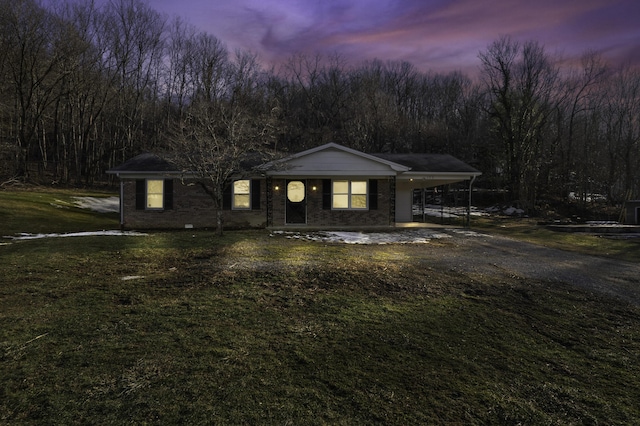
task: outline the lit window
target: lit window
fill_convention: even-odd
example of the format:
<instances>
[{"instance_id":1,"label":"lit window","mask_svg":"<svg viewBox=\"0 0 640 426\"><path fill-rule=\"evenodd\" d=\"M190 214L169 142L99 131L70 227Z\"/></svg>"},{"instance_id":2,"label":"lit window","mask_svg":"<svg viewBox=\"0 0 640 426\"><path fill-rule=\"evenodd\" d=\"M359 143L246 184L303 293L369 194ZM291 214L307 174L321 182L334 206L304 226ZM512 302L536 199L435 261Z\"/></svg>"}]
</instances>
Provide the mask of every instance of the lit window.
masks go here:
<instances>
[{"instance_id":1,"label":"lit window","mask_svg":"<svg viewBox=\"0 0 640 426\"><path fill-rule=\"evenodd\" d=\"M164 205L164 180L146 180L147 187L146 198L146 209L162 209Z\"/></svg>"},{"instance_id":2,"label":"lit window","mask_svg":"<svg viewBox=\"0 0 640 426\"><path fill-rule=\"evenodd\" d=\"M332 208L337 209L367 209L367 181L359 181L337 180L332 182Z\"/></svg>"},{"instance_id":3,"label":"lit window","mask_svg":"<svg viewBox=\"0 0 640 426\"><path fill-rule=\"evenodd\" d=\"M251 209L251 199L250 188L251 190L250 180L246 179L247 180L237 180L233 182L233 209Z\"/></svg>"},{"instance_id":4,"label":"lit window","mask_svg":"<svg viewBox=\"0 0 640 426\"><path fill-rule=\"evenodd\" d=\"M290 202L297 203L304 201L305 197L305 184L300 181L290 181L287 185L287 197Z\"/></svg>"}]
</instances>

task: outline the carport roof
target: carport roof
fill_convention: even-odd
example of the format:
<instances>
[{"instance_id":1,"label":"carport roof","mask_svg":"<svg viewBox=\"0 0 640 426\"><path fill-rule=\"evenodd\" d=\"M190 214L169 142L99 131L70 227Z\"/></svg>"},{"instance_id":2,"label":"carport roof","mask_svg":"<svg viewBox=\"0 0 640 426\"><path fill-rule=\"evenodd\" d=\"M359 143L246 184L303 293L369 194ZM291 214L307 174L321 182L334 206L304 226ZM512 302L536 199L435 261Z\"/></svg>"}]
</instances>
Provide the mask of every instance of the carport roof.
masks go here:
<instances>
[{"instance_id":1,"label":"carport roof","mask_svg":"<svg viewBox=\"0 0 640 426\"><path fill-rule=\"evenodd\" d=\"M411 172L444 173L459 173L482 174L478 170L472 167L460 160L448 154L371 154L377 157L403 165L411 168Z\"/></svg>"}]
</instances>

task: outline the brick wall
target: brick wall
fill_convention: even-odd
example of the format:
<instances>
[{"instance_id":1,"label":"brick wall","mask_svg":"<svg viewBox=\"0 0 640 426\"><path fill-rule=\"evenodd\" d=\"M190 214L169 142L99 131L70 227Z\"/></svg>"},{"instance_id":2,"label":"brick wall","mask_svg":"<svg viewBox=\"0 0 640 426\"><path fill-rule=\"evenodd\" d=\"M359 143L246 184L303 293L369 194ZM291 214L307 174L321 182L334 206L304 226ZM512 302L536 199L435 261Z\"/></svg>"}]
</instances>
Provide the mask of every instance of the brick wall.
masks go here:
<instances>
[{"instance_id":1,"label":"brick wall","mask_svg":"<svg viewBox=\"0 0 640 426\"><path fill-rule=\"evenodd\" d=\"M213 201L199 185L183 185L179 179L174 179L173 190L173 208L166 210L136 210L136 181L132 179L123 180L124 190L123 204L124 208L124 229L177 229L190 225L196 228L216 228L216 213ZM393 178L378 178L377 210L339 210L323 209L322 179L306 179L307 193L307 227L360 227L393 226L395 213L392 198L394 187ZM223 210L224 227L228 229L239 228L263 228L267 226L267 220L269 216L269 226L285 226L285 214L286 180L275 179L261 180L260 191L260 208L256 210ZM267 213L267 202L269 196L271 201L271 210Z\"/></svg>"},{"instance_id":2,"label":"brick wall","mask_svg":"<svg viewBox=\"0 0 640 426\"><path fill-rule=\"evenodd\" d=\"M323 209L323 179L306 179L307 191L307 226L319 227L323 226L334 227L360 227L393 226L395 214L393 210L392 195L394 188L392 178L378 178L378 208L374 210L339 210ZM271 226L279 227L285 225L286 180L273 178L270 186L273 205Z\"/></svg>"},{"instance_id":3,"label":"brick wall","mask_svg":"<svg viewBox=\"0 0 640 426\"><path fill-rule=\"evenodd\" d=\"M123 204L124 210L124 228L129 229L174 228L183 228L187 225L191 225L196 228L213 228L217 226L216 212L213 201L199 185L183 185L179 179L175 179L173 187L173 208L168 210L136 210L136 180L123 180L124 190ZM266 226L266 185L263 179L260 186L260 210L223 210L224 227L229 229L236 228L246 228L255 227L262 228Z\"/></svg>"}]
</instances>

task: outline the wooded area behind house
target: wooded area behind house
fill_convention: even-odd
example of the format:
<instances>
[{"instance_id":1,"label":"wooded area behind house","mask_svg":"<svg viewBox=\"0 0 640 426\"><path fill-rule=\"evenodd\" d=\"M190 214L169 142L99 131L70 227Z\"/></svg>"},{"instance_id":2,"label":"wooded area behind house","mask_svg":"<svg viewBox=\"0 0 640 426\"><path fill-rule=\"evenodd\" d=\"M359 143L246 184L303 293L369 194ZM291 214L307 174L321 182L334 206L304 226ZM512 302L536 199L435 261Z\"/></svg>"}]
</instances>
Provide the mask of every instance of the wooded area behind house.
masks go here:
<instances>
[{"instance_id":1,"label":"wooded area behind house","mask_svg":"<svg viewBox=\"0 0 640 426\"><path fill-rule=\"evenodd\" d=\"M44 8L36 0L0 0L0 184L16 180L44 183L93 185L107 181L106 170L143 151L164 152L182 136L205 133L219 142L241 146L258 140L277 153L297 152L331 141L366 152L413 153L448 153L484 172L476 186L505 191L505 199L533 212L541 199L566 199L571 192L584 201L596 193L614 205L640 196L640 70L627 68L612 69L600 55L587 51L578 62L551 54L536 41L520 42L503 36L478 54L478 75L424 73L407 62L381 62L349 63L349 58L296 55L277 68L266 69L257 56L247 51L229 52L222 41L177 18L166 18L142 0L117 0L99 7L88 2L61 2L54 8ZM187 131L184 126L204 127Z\"/></svg>"}]
</instances>

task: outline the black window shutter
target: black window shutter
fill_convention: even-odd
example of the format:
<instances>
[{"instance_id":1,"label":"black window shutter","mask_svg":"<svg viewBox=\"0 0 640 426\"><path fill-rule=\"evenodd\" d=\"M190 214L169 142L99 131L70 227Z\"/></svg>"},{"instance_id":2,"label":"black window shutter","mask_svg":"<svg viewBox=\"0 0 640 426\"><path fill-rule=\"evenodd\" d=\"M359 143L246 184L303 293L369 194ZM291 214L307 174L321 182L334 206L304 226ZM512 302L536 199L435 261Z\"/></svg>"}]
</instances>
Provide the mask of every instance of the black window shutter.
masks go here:
<instances>
[{"instance_id":1,"label":"black window shutter","mask_svg":"<svg viewBox=\"0 0 640 426\"><path fill-rule=\"evenodd\" d=\"M223 210L229 210L231 209L232 191L232 184L234 183L231 183L225 187L223 191Z\"/></svg>"},{"instance_id":2,"label":"black window shutter","mask_svg":"<svg viewBox=\"0 0 640 426\"><path fill-rule=\"evenodd\" d=\"M146 202L145 203L146 195L146 181L143 179L137 179L135 183L136 183L136 210L144 210Z\"/></svg>"},{"instance_id":3,"label":"black window shutter","mask_svg":"<svg viewBox=\"0 0 640 426\"><path fill-rule=\"evenodd\" d=\"M256 179L252 179L251 182L251 204L252 210L260 210L261 208L260 204L261 200L260 187L260 180Z\"/></svg>"},{"instance_id":4,"label":"black window shutter","mask_svg":"<svg viewBox=\"0 0 640 426\"><path fill-rule=\"evenodd\" d=\"M173 208L173 185L173 179L165 179L164 182L164 209L167 210L172 210Z\"/></svg>"},{"instance_id":5,"label":"black window shutter","mask_svg":"<svg viewBox=\"0 0 640 426\"><path fill-rule=\"evenodd\" d=\"M323 179L322 184L322 209L326 210L330 210L331 208L331 179Z\"/></svg>"},{"instance_id":6,"label":"black window shutter","mask_svg":"<svg viewBox=\"0 0 640 426\"><path fill-rule=\"evenodd\" d=\"M377 210L378 208L378 180L372 179L370 180L369 181L369 209L372 210Z\"/></svg>"}]
</instances>

